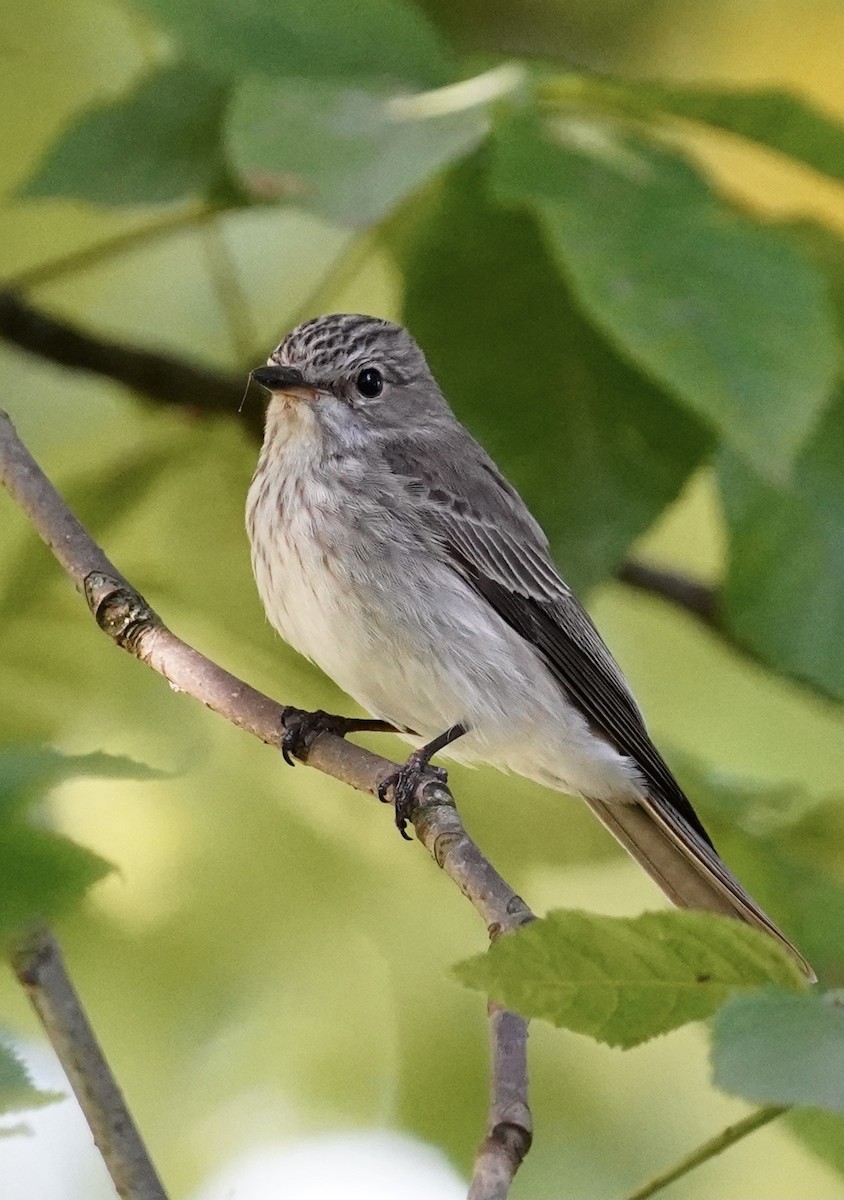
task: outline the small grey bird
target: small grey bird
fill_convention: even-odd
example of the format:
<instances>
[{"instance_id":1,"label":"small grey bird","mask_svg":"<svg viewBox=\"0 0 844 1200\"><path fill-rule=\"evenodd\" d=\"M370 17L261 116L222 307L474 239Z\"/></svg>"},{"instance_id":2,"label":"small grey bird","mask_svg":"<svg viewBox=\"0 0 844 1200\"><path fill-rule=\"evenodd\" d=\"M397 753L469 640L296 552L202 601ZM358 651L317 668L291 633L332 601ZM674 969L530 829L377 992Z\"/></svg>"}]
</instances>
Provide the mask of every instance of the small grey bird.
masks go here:
<instances>
[{"instance_id":1,"label":"small grey bird","mask_svg":"<svg viewBox=\"0 0 844 1200\"><path fill-rule=\"evenodd\" d=\"M287 710L282 745L287 760L325 728L339 734L375 728L405 733L419 747L381 792L391 787L402 832L410 799L440 749L461 761L489 763L581 797L675 904L734 916L768 932L791 951L810 978L809 964L731 875L648 733L629 686L590 619L553 565L546 537L513 487L453 414L415 341L403 327L371 316L341 314L318 317L295 328L251 377L271 393L262 452L248 495L247 520L255 579L269 619L286 641L317 665L374 716L370 722Z\"/></svg>"}]
</instances>

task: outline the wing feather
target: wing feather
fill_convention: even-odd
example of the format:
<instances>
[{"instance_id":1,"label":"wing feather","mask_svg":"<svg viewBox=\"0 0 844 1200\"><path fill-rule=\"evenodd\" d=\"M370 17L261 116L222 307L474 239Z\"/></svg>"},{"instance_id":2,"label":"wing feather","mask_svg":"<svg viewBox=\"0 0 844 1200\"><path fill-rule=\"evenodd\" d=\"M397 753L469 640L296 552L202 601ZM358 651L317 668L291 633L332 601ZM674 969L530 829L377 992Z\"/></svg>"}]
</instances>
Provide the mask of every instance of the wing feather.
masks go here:
<instances>
[{"instance_id":1,"label":"wing feather","mask_svg":"<svg viewBox=\"0 0 844 1200\"><path fill-rule=\"evenodd\" d=\"M691 805L647 733L644 721L625 679L585 610L559 575L551 559L547 539L519 496L468 432L455 466L393 438L382 449L392 471L406 480L424 510L426 523L455 567L507 623L539 651L567 698L579 709L594 730L634 762L649 785L653 803L671 806L708 846L712 843ZM466 476L471 479L475 494L467 495Z\"/></svg>"},{"instance_id":2,"label":"wing feather","mask_svg":"<svg viewBox=\"0 0 844 1200\"><path fill-rule=\"evenodd\" d=\"M644 721L624 677L585 610L556 571L543 532L517 494L467 430L451 429L453 457L447 462L435 448L393 438L384 444L384 456L390 468L412 491L428 531L455 568L495 611L540 653L565 696L581 711L593 730L636 764L647 785L639 804L614 804L586 797L589 806L677 904L731 914L767 931L792 953L810 980L816 978L808 962L739 884L718 855L698 816L648 735ZM471 479L472 494L468 497L465 479Z\"/></svg>"}]
</instances>

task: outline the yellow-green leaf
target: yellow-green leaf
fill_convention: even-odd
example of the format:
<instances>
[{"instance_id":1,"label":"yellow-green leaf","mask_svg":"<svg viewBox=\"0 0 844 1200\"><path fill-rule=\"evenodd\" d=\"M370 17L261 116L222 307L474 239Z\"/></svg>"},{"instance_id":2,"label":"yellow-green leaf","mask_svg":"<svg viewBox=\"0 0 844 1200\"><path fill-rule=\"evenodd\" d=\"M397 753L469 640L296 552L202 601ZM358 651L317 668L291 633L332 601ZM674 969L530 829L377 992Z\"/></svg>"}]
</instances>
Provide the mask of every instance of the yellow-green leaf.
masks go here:
<instances>
[{"instance_id":1,"label":"yellow-green leaf","mask_svg":"<svg viewBox=\"0 0 844 1200\"><path fill-rule=\"evenodd\" d=\"M770 937L738 921L708 913L681 911L648 912L633 918L608 917L574 910L559 910L498 941L485 953L455 967L458 979L529 1018L537 1018L625 1049L714 1013L733 992L751 990L771 981L799 990L806 984L791 957Z\"/></svg>"}]
</instances>

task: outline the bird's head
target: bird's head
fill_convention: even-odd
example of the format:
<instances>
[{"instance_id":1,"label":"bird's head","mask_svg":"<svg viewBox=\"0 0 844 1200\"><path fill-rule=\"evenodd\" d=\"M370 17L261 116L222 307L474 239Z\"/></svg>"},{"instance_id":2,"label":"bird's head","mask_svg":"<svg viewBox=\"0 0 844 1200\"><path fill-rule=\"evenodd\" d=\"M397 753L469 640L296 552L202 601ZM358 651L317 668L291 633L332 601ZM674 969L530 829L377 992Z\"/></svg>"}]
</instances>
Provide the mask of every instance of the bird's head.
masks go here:
<instances>
[{"instance_id":1,"label":"bird's head","mask_svg":"<svg viewBox=\"0 0 844 1200\"><path fill-rule=\"evenodd\" d=\"M332 314L308 320L289 333L269 357L267 364L251 372L251 378L272 394L273 401L287 410L298 409L297 417L346 442L368 430L408 429L426 424L449 411L419 346L404 327L379 318L356 314Z\"/></svg>"}]
</instances>

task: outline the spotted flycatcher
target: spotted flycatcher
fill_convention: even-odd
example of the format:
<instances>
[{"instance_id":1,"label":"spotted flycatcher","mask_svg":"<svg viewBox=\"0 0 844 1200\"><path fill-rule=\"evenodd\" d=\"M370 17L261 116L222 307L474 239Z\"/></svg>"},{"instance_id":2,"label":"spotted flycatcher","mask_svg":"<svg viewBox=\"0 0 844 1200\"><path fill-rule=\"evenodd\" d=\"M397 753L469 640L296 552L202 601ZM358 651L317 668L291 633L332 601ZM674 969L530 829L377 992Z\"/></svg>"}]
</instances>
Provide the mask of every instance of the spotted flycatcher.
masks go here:
<instances>
[{"instance_id":1,"label":"spotted flycatcher","mask_svg":"<svg viewBox=\"0 0 844 1200\"><path fill-rule=\"evenodd\" d=\"M675 904L734 916L763 929L789 948L811 976L805 960L732 876L652 740L628 684L590 619L554 566L546 537L513 487L453 414L415 341L404 328L374 317L344 314L311 319L291 332L252 377L271 393L263 447L248 497L247 522L257 586L270 621L290 644L317 665L374 716L369 722L290 711L283 740L286 758L324 729L392 728L407 735L419 747L385 787L392 787L400 829L432 755L443 749L455 759L488 763L581 797Z\"/></svg>"}]
</instances>

